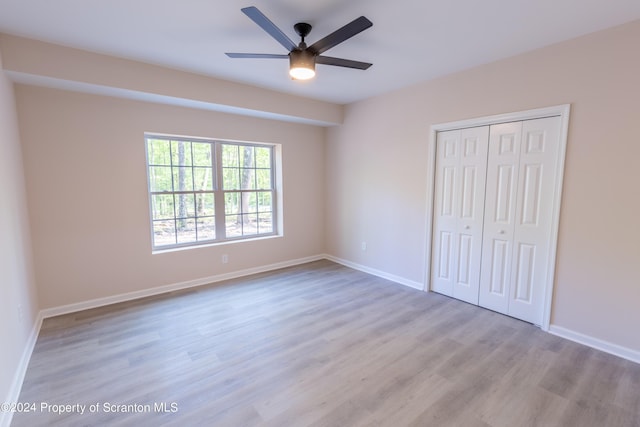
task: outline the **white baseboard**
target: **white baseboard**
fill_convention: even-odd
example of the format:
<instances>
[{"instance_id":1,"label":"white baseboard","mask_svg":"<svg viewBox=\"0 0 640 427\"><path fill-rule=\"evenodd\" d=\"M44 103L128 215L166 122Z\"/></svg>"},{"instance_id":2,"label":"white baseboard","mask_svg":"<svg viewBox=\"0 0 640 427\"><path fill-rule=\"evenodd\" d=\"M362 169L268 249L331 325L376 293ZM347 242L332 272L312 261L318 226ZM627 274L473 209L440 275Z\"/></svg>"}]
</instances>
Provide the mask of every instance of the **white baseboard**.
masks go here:
<instances>
[{"instance_id":1,"label":"white baseboard","mask_svg":"<svg viewBox=\"0 0 640 427\"><path fill-rule=\"evenodd\" d=\"M288 267L324 259L325 255L318 255L272 264L216 275L157 287L100 298L90 300L41 310L42 319L47 318L117 303L124 302L165 293L209 284L241 277Z\"/></svg>"},{"instance_id":2,"label":"white baseboard","mask_svg":"<svg viewBox=\"0 0 640 427\"><path fill-rule=\"evenodd\" d=\"M605 341L586 335L555 325L550 325L549 333L596 349L631 361L636 363L640 363L640 351L635 350Z\"/></svg>"},{"instance_id":3,"label":"white baseboard","mask_svg":"<svg viewBox=\"0 0 640 427\"><path fill-rule=\"evenodd\" d=\"M420 290L424 290L424 284L417 282L395 275L346 260L330 255L325 255L324 257L329 260L360 271L377 276L414 289Z\"/></svg>"},{"instance_id":4,"label":"white baseboard","mask_svg":"<svg viewBox=\"0 0 640 427\"><path fill-rule=\"evenodd\" d=\"M0 403L13 403L18 402L19 397L27 370L39 333L43 319L42 314L40 311L36 318L31 331L24 348L18 365L16 369L9 393L5 400ZM13 416L13 412L9 411L0 411L0 426L4 427L8 427L11 423Z\"/></svg>"}]
</instances>

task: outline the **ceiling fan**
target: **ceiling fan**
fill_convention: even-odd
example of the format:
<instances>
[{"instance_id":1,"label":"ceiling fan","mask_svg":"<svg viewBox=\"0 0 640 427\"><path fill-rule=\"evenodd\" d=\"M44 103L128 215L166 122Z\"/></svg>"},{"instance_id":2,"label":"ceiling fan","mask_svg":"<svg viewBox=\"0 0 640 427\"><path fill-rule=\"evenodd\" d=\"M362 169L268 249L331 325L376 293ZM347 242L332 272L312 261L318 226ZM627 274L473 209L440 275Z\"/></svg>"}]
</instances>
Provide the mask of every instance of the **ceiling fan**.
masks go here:
<instances>
[{"instance_id":1,"label":"ceiling fan","mask_svg":"<svg viewBox=\"0 0 640 427\"><path fill-rule=\"evenodd\" d=\"M290 76L297 80L306 80L315 76L315 64L322 64L364 70L368 69L372 64L363 62L320 55L329 49L345 41L373 25L366 17L362 16L356 19L309 46L305 42L305 38L310 32L312 28L310 24L302 22L294 25L294 29L301 38L301 42L297 45L258 9L252 6L240 10L289 51L288 54L231 53L225 54L232 58L251 58L290 59Z\"/></svg>"}]
</instances>

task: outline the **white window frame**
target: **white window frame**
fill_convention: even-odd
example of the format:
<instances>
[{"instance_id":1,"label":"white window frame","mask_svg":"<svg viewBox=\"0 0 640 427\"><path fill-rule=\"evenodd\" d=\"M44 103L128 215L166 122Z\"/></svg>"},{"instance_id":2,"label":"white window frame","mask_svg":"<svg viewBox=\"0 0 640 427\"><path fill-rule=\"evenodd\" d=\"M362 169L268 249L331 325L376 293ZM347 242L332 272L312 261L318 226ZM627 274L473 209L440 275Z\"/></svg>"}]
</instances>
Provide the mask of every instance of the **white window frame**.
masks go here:
<instances>
[{"instance_id":1,"label":"white window frame","mask_svg":"<svg viewBox=\"0 0 640 427\"><path fill-rule=\"evenodd\" d=\"M202 247L223 243L252 240L282 235L282 223L280 214L282 207L281 174L281 148L280 144L258 142L239 141L197 137L191 137L149 132L145 132L144 136L146 169L147 173L147 190L149 206L150 239L153 253L177 249ZM150 139L204 143L211 144L212 163L211 168L212 190L196 190L178 191L174 189L170 191L152 191L151 168L148 149ZM183 193L194 194L212 193L214 198L215 238L203 240L180 243L168 244L156 245L154 233L154 223L153 196L160 194L174 195ZM223 166L222 149L223 145L246 146L265 148L269 148L271 152L270 156L271 188L246 190L240 189L223 189ZM225 204L225 193L269 192L271 196L271 217L272 231L264 233L257 233L235 236L227 236ZM179 220L174 208L173 222ZM254 164L254 169L259 169ZM173 168L173 164L169 165Z\"/></svg>"}]
</instances>

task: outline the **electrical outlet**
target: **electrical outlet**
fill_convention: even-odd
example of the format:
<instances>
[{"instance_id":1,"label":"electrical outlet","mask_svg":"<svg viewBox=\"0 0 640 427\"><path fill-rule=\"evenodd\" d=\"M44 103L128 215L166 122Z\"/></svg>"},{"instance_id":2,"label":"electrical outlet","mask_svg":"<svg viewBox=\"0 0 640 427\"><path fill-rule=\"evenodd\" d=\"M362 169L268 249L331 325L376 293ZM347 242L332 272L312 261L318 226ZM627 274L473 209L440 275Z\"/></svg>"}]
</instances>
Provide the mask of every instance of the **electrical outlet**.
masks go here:
<instances>
[{"instance_id":1,"label":"electrical outlet","mask_svg":"<svg viewBox=\"0 0 640 427\"><path fill-rule=\"evenodd\" d=\"M367 249L367 244L364 240L361 244L361 247L362 251L366 251Z\"/></svg>"},{"instance_id":2,"label":"electrical outlet","mask_svg":"<svg viewBox=\"0 0 640 427\"><path fill-rule=\"evenodd\" d=\"M228 254L223 254L221 258L222 263L224 264L228 263L229 257L228 259Z\"/></svg>"}]
</instances>

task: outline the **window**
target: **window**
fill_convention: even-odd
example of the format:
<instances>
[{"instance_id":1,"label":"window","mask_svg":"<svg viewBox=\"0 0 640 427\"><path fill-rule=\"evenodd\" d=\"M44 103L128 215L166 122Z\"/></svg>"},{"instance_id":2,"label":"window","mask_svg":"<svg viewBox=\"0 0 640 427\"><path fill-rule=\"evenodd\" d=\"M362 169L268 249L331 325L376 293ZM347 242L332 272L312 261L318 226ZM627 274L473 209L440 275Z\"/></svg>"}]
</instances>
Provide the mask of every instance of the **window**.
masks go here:
<instances>
[{"instance_id":1,"label":"window","mask_svg":"<svg viewBox=\"0 0 640 427\"><path fill-rule=\"evenodd\" d=\"M187 246L276 234L276 206L274 145L245 143L145 134L146 143L153 249Z\"/></svg>"}]
</instances>

